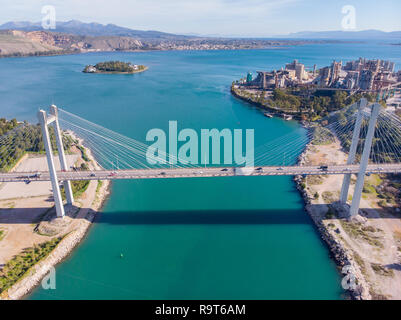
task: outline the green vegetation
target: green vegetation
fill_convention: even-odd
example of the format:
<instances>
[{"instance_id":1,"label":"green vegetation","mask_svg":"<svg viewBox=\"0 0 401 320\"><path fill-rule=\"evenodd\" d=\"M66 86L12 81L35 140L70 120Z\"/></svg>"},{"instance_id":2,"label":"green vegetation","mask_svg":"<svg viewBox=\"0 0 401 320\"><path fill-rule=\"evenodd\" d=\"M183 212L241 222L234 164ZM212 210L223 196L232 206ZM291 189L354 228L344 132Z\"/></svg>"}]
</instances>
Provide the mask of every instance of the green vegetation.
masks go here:
<instances>
[{"instance_id":1,"label":"green vegetation","mask_svg":"<svg viewBox=\"0 0 401 320\"><path fill-rule=\"evenodd\" d=\"M334 142L336 140L330 130L324 127L318 126L317 126L314 131L314 133L312 143L314 145L328 145Z\"/></svg>"},{"instance_id":2,"label":"green vegetation","mask_svg":"<svg viewBox=\"0 0 401 320\"><path fill-rule=\"evenodd\" d=\"M392 160L401 157L401 137L394 135L392 137L392 146L390 150L383 151L383 145L386 145L387 141L382 141L382 137L380 137L380 131L376 130L371 149L376 151L371 153L372 158L374 154L375 159L371 158L377 163L388 163ZM338 136L342 146L347 153L350 149L352 136L348 135L346 128L349 124L348 118L353 115L357 108L346 108L348 109L341 110L333 114L326 118L329 124L330 123L338 122L337 130ZM358 150L362 150L365 142L366 132L367 134L368 121L363 121L361 128L361 135L358 146ZM389 122L387 130L393 130L392 126L396 126L394 122ZM359 162L361 154L357 153L357 162ZM394 127L395 131L399 128Z\"/></svg>"},{"instance_id":3,"label":"green vegetation","mask_svg":"<svg viewBox=\"0 0 401 320\"><path fill-rule=\"evenodd\" d=\"M145 70L145 66L141 65L137 65L136 67L130 63L123 62L119 61L109 61L105 62L97 63L94 67L95 68L96 68L95 74L96 72L125 73L132 73L139 72ZM91 70L93 66L89 65L84 68L83 72L88 73L94 72Z\"/></svg>"},{"instance_id":4,"label":"green vegetation","mask_svg":"<svg viewBox=\"0 0 401 320\"><path fill-rule=\"evenodd\" d=\"M401 183L399 182L401 178L401 174L390 174L388 175L383 175L379 180L375 182L375 190L378 198L383 199L377 203L382 207L387 207L391 205L394 206L401 204Z\"/></svg>"},{"instance_id":5,"label":"green vegetation","mask_svg":"<svg viewBox=\"0 0 401 320\"><path fill-rule=\"evenodd\" d=\"M26 274L33 265L40 261L48 255L59 243L62 239L62 237L59 237L35 246L31 248L26 249L20 254L16 256L4 265L3 269L0 272L0 293L11 287L14 284L22 277Z\"/></svg>"},{"instance_id":6,"label":"green vegetation","mask_svg":"<svg viewBox=\"0 0 401 320\"><path fill-rule=\"evenodd\" d=\"M4 238L5 234L5 231L4 230L0 230L0 241Z\"/></svg>"},{"instance_id":7,"label":"green vegetation","mask_svg":"<svg viewBox=\"0 0 401 320\"><path fill-rule=\"evenodd\" d=\"M74 198L78 200L87 189L89 185L90 181L88 180L78 180L76 181L71 181L71 186ZM65 200L66 198L65 193L64 186L61 187L61 191L62 199Z\"/></svg>"},{"instance_id":8,"label":"green vegetation","mask_svg":"<svg viewBox=\"0 0 401 320\"><path fill-rule=\"evenodd\" d=\"M13 120L8 121L4 118L0 118L0 136L1 136L11 130L17 127L18 123L16 119L11 119Z\"/></svg>"},{"instance_id":9,"label":"green vegetation","mask_svg":"<svg viewBox=\"0 0 401 320\"><path fill-rule=\"evenodd\" d=\"M285 90L275 89L273 92L273 99L272 106L278 109L285 111L299 112L302 103L301 99L294 95L289 93Z\"/></svg>"},{"instance_id":10,"label":"green vegetation","mask_svg":"<svg viewBox=\"0 0 401 320\"><path fill-rule=\"evenodd\" d=\"M339 198L339 194L338 193L334 193L329 191L324 191L322 194L322 198L326 204L329 204L335 202Z\"/></svg>"},{"instance_id":11,"label":"green vegetation","mask_svg":"<svg viewBox=\"0 0 401 320\"><path fill-rule=\"evenodd\" d=\"M16 52L9 54L0 54L0 58L20 57L39 56L52 56L61 55L72 54L76 54L80 53L80 52L79 48L74 50L56 50L38 51L27 53L20 52Z\"/></svg>"},{"instance_id":12,"label":"green vegetation","mask_svg":"<svg viewBox=\"0 0 401 320\"><path fill-rule=\"evenodd\" d=\"M330 207L326 213L325 218L328 219L332 219L336 217L336 214L334 210Z\"/></svg>"},{"instance_id":13,"label":"green vegetation","mask_svg":"<svg viewBox=\"0 0 401 320\"><path fill-rule=\"evenodd\" d=\"M79 150L80 148L82 159L87 162L90 161L89 157L87 155L86 150L83 146L79 145L78 146Z\"/></svg>"},{"instance_id":14,"label":"green vegetation","mask_svg":"<svg viewBox=\"0 0 401 320\"><path fill-rule=\"evenodd\" d=\"M366 268L365 263L364 261L356 251L352 251L353 253L354 260L356 261L359 266L362 273L362 274L366 276Z\"/></svg>"},{"instance_id":15,"label":"green vegetation","mask_svg":"<svg viewBox=\"0 0 401 320\"><path fill-rule=\"evenodd\" d=\"M373 263L371 263L371 266L374 272L380 275L389 277L393 277L394 275L394 274L393 270L387 268L381 265Z\"/></svg>"},{"instance_id":16,"label":"green vegetation","mask_svg":"<svg viewBox=\"0 0 401 320\"><path fill-rule=\"evenodd\" d=\"M309 121L317 121L326 117L332 112L341 110L345 107L359 101L362 97L366 97L370 101L375 101L375 96L371 94L358 94L350 95L345 91L326 91L322 90L316 91L314 87L308 88L298 88L274 89L268 96L266 91L259 90L253 92L244 88L234 88L235 81L232 86L232 92L237 95L260 105L261 107L274 109L285 113L289 113Z\"/></svg>"},{"instance_id":17,"label":"green vegetation","mask_svg":"<svg viewBox=\"0 0 401 320\"><path fill-rule=\"evenodd\" d=\"M324 177L320 175L311 175L306 178L307 180L308 185L319 185L323 184L324 180Z\"/></svg>"},{"instance_id":18,"label":"green vegetation","mask_svg":"<svg viewBox=\"0 0 401 320\"><path fill-rule=\"evenodd\" d=\"M372 228L368 227L362 227L364 226L360 223L354 222L349 222L344 220L340 220L342 227L346 233L355 238L364 240L372 246L377 247L382 249L384 247L378 236L374 234L382 231L373 227Z\"/></svg>"},{"instance_id":19,"label":"green vegetation","mask_svg":"<svg viewBox=\"0 0 401 320\"><path fill-rule=\"evenodd\" d=\"M0 136L0 145L7 146L0 149L0 172L7 172L16 164L21 157L27 153L44 153L44 148L41 129L39 125L32 125L25 122L19 125L14 125L16 121L12 120L8 122L0 122L4 124L1 128L9 128L4 134ZM57 151L57 147L55 139L54 128L49 127L50 138L53 150ZM64 135L63 136L63 142L65 150L69 150L73 143L72 139Z\"/></svg>"},{"instance_id":20,"label":"green vegetation","mask_svg":"<svg viewBox=\"0 0 401 320\"><path fill-rule=\"evenodd\" d=\"M99 180L98 181L97 188L96 189L96 193L98 193L103 185L103 181Z\"/></svg>"}]
</instances>

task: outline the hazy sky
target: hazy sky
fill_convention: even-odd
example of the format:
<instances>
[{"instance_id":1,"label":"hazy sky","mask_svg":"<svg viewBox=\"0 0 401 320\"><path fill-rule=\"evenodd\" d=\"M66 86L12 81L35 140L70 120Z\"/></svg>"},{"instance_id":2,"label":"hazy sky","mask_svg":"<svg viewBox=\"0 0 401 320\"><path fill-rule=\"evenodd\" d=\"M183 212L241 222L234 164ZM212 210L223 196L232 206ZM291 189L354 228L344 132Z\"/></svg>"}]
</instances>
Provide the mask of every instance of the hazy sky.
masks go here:
<instances>
[{"instance_id":1,"label":"hazy sky","mask_svg":"<svg viewBox=\"0 0 401 320\"><path fill-rule=\"evenodd\" d=\"M56 8L57 20L62 21L76 19L87 22L111 23L136 29L153 30L185 34L253 36L267 36L307 30L311 31L342 30L341 22L343 18L342 9L344 5L351 5L356 8L356 30L377 29L388 31L401 30L401 0L395 0L286 0L44 0L0 0L0 23L19 20L40 21L42 17L41 8L45 5L52 5Z\"/></svg>"}]
</instances>

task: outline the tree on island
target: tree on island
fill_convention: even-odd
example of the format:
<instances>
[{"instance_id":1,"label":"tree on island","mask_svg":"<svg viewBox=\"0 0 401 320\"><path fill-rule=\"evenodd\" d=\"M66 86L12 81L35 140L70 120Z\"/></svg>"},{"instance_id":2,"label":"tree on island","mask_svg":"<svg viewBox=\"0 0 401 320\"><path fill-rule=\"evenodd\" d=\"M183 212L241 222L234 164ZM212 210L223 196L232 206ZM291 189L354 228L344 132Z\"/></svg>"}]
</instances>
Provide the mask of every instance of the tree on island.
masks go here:
<instances>
[{"instance_id":1,"label":"tree on island","mask_svg":"<svg viewBox=\"0 0 401 320\"><path fill-rule=\"evenodd\" d=\"M86 66L83 72L87 72L91 73L98 72L118 72L131 73L143 70L145 69L145 66L141 65L134 65L128 62L116 61L108 61L106 62L102 62L98 63L94 66L90 65Z\"/></svg>"}]
</instances>

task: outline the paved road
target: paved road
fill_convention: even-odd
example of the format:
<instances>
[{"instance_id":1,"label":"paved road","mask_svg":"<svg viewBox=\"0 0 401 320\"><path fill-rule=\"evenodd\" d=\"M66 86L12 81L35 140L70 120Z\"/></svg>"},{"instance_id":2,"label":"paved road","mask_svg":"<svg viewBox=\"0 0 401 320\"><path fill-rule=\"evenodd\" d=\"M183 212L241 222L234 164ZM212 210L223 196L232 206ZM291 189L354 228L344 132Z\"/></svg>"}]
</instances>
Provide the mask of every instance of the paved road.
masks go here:
<instances>
[{"instance_id":1,"label":"paved road","mask_svg":"<svg viewBox=\"0 0 401 320\"><path fill-rule=\"evenodd\" d=\"M359 165L334 165L325 168L318 166L302 166L268 167L243 168L225 167L195 168L168 169L141 169L113 171L107 170L82 172L78 171L64 172L58 171L58 178L60 181L67 180L106 180L129 179L144 179L167 178L183 178L206 177L243 176L272 176L285 175L289 176L296 175L327 175L338 174L357 173L359 169ZM0 182L50 181L49 172L28 172L21 173L14 172L10 173L0 173ZM385 164L380 165L369 165L366 173L401 173L401 164Z\"/></svg>"}]
</instances>

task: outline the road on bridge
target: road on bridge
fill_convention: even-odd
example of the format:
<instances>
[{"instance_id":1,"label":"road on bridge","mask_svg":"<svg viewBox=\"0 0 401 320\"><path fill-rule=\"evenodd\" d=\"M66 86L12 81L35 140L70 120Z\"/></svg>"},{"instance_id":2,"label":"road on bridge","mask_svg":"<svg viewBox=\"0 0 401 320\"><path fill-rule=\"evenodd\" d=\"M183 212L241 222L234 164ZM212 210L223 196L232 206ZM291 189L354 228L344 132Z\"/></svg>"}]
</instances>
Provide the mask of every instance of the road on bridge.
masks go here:
<instances>
[{"instance_id":1,"label":"road on bridge","mask_svg":"<svg viewBox=\"0 0 401 320\"><path fill-rule=\"evenodd\" d=\"M334 165L330 166L289 166L279 167L265 166L252 168L236 167L181 168L147 169L118 170L118 171L105 170L93 171L59 171L57 174L59 181L72 180L106 180L129 179L151 179L174 178L216 177L237 176L273 176L314 175L324 175L358 173L359 169L359 165ZM48 172L25 172L23 173L14 172L10 173L0 173L0 182L17 182L40 181L50 181L50 176ZM367 169L367 174L380 173L401 173L401 164L370 164Z\"/></svg>"}]
</instances>

